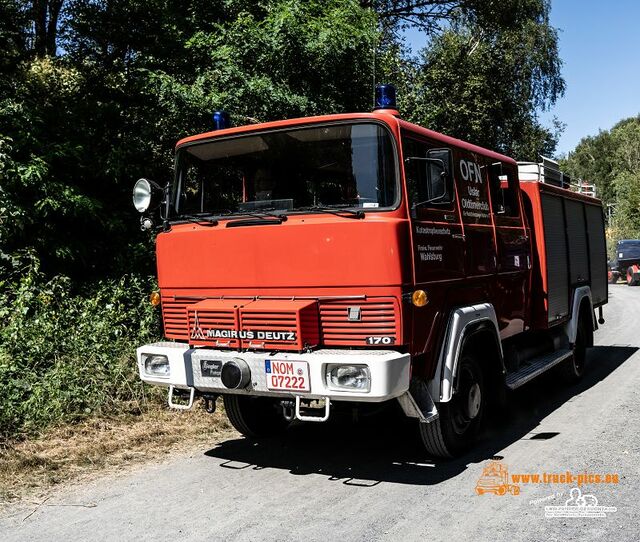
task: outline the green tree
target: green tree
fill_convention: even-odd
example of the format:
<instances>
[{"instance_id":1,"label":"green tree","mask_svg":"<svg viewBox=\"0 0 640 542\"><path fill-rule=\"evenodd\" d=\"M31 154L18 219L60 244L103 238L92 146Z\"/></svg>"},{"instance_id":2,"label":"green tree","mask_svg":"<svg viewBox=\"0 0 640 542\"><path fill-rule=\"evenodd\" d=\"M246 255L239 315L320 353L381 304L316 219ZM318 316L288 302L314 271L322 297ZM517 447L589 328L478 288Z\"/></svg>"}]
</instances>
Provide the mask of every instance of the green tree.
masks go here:
<instances>
[{"instance_id":1,"label":"green tree","mask_svg":"<svg viewBox=\"0 0 640 542\"><path fill-rule=\"evenodd\" d=\"M612 225L614 235L617 239L628 238L640 239L640 116L620 121L611 131L611 136L615 150L615 159L613 184L615 193L615 204Z\"/></svg>"},{"instance_id":2,"label":"green tree","mask_svg":"<svg viewBox=\"0 0 640 542\"><path fill-rule=\"evenodd\" d=\"M609 224L609 236L614 247L616 240L627 238L640 238L640 115L622 120L608 130L601 130L597 135L584 137L575 148L561 162L562 168L576 178L580 178L595 183L598 195L603 201L611 217Z\"/></svg>"},{"instance_id":3,"label":"green tree","mask_svg":"<svg viewBox=\"0 0 640 542\"><path fill-rule=\"evenodd\" d=\"M562 169L573 177L595 183L598 197L602 199L605 204L609 204L615 202L615 188L613 183L615 176L616 161L615 152L616 145L609 131L600 131L598 135L584 137L572 152L560 161Z\"/></svg>"},{"instance_id":4,"label":"green tree","mask_svg":"<svg viewBox=\"0 0 640 542\"><path fill-rule=\"evenodd\" d=\"M172 149L179 137L209 129L211 111L225 107L237 123L369 108L371 53L376 31L374 14L350 0L311 1L279 0L252 2L246 0L167 2L156 0L116 0L109 2L70 0L64 3L45 2L46 21L59 20L57 47L49 46L51 33L37 40L37 32L51 25L37 23L42 11L26 9L26 3L15 3L10 20L25 39L19 45L14 76L1 81L8 89L0 103L0 177L3 191L1 252L11 254L23 247L34 247L47 274L61 272L78 277L118 275L132 268L150 270L149 244L137 231L137 217L129 201L132 182L143 173L163 183L171 177ZM27 14L20 22L18 14Z\"/></svg>"},{"instance_id":5,"label":"green tree","mask_svg":"<svg viewBox=\"0 0 640 542\"><path fill-rule=\"evenodd\" d=\"M564 92L565 84L561 76L556 31L549 23L549 4L547 0L509 1L498 2L461 2L459 7L448 14L448 25L436 32L414 67L406 71L403 93L407 95L403 106L412 121L505 153L521 160L537 160L540 154L552 155L562 126L557 120L551 127L544 127L538 119L539 112L549 109Z\"/></svg>"}]
</instances>

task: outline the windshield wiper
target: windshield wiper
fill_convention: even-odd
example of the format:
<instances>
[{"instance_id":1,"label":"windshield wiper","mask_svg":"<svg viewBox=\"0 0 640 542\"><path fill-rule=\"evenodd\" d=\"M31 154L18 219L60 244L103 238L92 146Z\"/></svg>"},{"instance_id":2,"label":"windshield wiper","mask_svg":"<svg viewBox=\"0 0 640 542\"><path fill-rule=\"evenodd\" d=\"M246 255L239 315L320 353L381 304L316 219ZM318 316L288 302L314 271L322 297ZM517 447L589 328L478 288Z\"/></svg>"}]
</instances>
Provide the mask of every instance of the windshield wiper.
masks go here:
<instances>
[{"instance_id":1,"label":"windshield wiper","mask_svg":"<svg viewBox=\"0 0 640 542\"><path fill-rule=\"evenodd\" d=\"M286 214L282 213L274 213L269 211L277 210L274 208L267 208L267 209L256 211L244 211L240 210L233 213L232 215L242 217L242 216L253 217L251 218L241 218L234 220L227 221L226 227L232 227L257 225L280 224L287 221L288 218Z\"/></svg>"},{"instance_id":2,"label":"windshield wiper","mask_svg":"<svg viewBox=\"0 0 640 542\"><path fill-rule=\"evenodd\" d=\"M333 214L337 216L353 218L358 219L365 219L365 213L361 210L355 210L347 208L342 208L338 206L329 206L313 205L315 206L299 207L294 210L299 211L309 211Z\"/></svg>"},{"instance_id":3,"label":"windshield wiper","mask_svg":"<svg viewBox=\"0 0 640 542\"><path fill-rule=\"evenodd\" d=\"M175 222L184 220L185 221L196 223L205 226L210 227L218 225L218 220L212 217L212 213L199 213L197 214L182 214L172 218L171 221Z\"/></svg>"},{"instance_id":4,"label":"windshield wiper","mask_svg":"<svg viewBox=\"0 0 640 542\"><path fill-rule=\"evenodd\" d=\"M287 221L287 216L282 212L271 212L278 210L275 208L267 208L265 209L259 209L255 211L247 211L239 210L233 213L236 216L241 216L245 215L257 218L272 218L279 219L283 222Z\"/></svg>"}]
</instances>

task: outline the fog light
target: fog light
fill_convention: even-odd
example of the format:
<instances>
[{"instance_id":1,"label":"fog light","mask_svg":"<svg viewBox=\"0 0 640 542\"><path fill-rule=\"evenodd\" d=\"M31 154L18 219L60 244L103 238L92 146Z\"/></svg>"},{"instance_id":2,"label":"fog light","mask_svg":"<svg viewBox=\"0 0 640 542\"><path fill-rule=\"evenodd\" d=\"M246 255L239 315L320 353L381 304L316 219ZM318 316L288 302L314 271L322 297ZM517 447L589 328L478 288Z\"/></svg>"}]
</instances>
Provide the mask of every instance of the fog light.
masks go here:
<instances>
[{"instance_id":1,"label":"fog light","mask_svg":"<svg viewBox=\"0 0 640 542\"><path fill-rule=\"evenodd\" d=\"M154 354L143 354L142 356L144 364L144 370L146 374L154 376L165 377L170 377L170 365L167 356Z\"/></svg>"},{"instance_id":2,"label":"fog light","mask_svg":"<svg viewBox=\"0 0 640 542\"><path fill-rule=\"evenodd\" d=\"M368 392L370 389L371 380L369 367L365 365L340 365L328 364L326 371L326 380L329 388L342 390L345 389L364 392Z\"/></svg>"}]
</instances>

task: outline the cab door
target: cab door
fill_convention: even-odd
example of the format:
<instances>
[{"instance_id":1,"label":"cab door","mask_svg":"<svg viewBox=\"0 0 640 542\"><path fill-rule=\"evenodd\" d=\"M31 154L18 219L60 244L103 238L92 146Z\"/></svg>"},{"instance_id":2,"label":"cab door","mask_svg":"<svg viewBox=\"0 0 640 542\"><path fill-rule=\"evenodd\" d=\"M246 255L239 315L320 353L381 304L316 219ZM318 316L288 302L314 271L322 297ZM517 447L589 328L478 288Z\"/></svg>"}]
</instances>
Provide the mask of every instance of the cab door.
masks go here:
<instances>
[{"instance_id":1,"label":"cab door","mask_svg":"<svg viewBox=\"0 0 640 542\"><path fill-rule=\"evenodd\" d=\"M494 297L499 305L496 309L499 316L500 334L503 339L523 331L528 323L526 319L529 282L531 264L530 251L531 242L522 214L518 181L515 165L511 164L493 162L488 168L493 220L495 225L497 252L497 272L496 293Z\"/></svg>"},{"instance_id":2,"label":"cab door","mask_svg":"<svg viewBox=\"0 0 640 542\"><path fill-rule=\"evenodd\" d=\"M488 289L497 269L497 253L489 197L488 181L486 171L487 166L485 157L474 152L462 150L455 157L455 172L458 189L461 217L464 228L466 247L465 269L470 289L474 288L474 296L486 300L489 295Z\"/></svg>"},{"instance_id":3,"label":"cab door","mask_svg":"<svg viewBox=\"0 0 640 542\"><path fill-rule=\"evenodd\" d=\"M444 329L448 315L447 309L451 293L459 290L458 286L464 279L464 233L456 201L456 193L452 173L452 151L440 142L432 141L412 133L403 135L403 153L410 219L415 283L414 288L424 290L427 294L429 301L426 306L412 309L412 354L422 361L414 369L414 374L426 375L434 362L440 338L438 330ZM443 187L429 185L431 181L440 174L444 165L446 175L439 178L448 184L445 197L436 197L435 191Z\"/></svg>"},{"instance_id":4,"label":"cab door","mask_svg":"<svg viewBox=\"0 0 640 542\"><path fill-rule=\"evenodd\" d=\"M411 220L416 286L421 287L434 282L449 282L464 278L464 235L456 203L452 175L452 151L437 142L432 142L412 134L405 134L403 140L403 149L409 208ZM430 186L430 178L439 175L442 171L439 165L440 160L444 165L448 183L447 194L443 197L439 197Z\"/></svg>"}]
</instances>

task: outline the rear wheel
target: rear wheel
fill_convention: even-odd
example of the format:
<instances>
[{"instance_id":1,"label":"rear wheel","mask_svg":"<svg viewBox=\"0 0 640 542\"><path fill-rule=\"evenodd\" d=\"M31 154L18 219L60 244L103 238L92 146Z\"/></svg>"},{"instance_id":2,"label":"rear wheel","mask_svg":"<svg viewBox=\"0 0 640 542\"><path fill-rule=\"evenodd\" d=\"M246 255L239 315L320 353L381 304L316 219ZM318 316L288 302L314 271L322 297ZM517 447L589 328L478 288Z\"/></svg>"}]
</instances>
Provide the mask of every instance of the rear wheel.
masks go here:
<instances>
[{"instance_id":1,"label":"rear wheel","mask_svg":"<svg viewBox=\"0 0 640 542\"><path fill-rule=\"evenodd\" d=\"M563 378L566 382L572 384L581 380L585 372L586 354L587 347L591 342L588 334L592 333L591 328L586 321L585 313L583 312L580 317L577 330L575 342L573 346L573 355L560 365L560 371Z\"/></svg>"},{"instance_id":2,"label":"rear wheel","mask_svg":"<svg viewBox=\"0 0 640 542\"><path fill-rule=\"evenodd\" d=\"M468 449L475 441L479 433L482 423L485 409L486 397L486 388L482 371L475 357L464 352L459 365L457 389L450 402L438 404L439 418L429 423L420 423L419 428L422 442L427 451L434 456L448 458L456 456Z\"/></svg>"},{"instance_id":3,"label":"rear wheel","mask_svg":"<svg viewBox=\"0 0 640 542\"><path fill-rule=\"evenodd\" d=\"M270 398L239 395L223 395L224 406L229 420L236 430L245 436L251 438L258 438L276 435L284 431L290 423L285 419L278 402Z\"/></svg>"}]
</instances>

